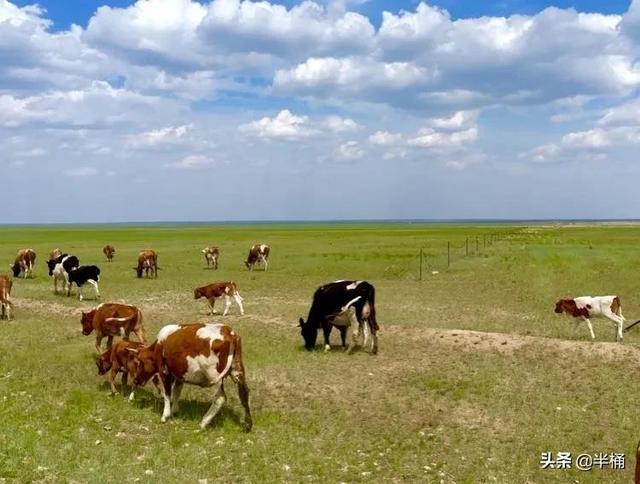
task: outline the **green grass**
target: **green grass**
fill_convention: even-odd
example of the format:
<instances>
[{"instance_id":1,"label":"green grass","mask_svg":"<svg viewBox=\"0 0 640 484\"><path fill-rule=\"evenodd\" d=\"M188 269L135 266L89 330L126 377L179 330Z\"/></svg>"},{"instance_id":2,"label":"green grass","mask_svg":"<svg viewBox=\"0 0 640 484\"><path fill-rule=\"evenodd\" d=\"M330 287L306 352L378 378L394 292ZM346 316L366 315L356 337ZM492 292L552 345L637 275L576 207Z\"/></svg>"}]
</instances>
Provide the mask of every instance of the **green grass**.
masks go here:
<instances>
[{"instance_id":1,"label":"green grass","mask_svg":"<svg viewBox=\"0 0 640 484\"><path fill-rule=\"evenodd\" d=\"M309 224L301 225L97 227L0 227L0 260L9 265L18 248L32 247L38 254L34 279L14 279L15 321L0 322L0 478L20 482L195 482L200 479L229 482L366 482L631 482L638 431L636 375L640 331L627 334L623 345L601 343L614 341L614 325L598 319L593 323L598 343L590 343L585 326L573 338L568 321L552 313L556 298L581 295L619 294L628 320L640 319L640 301L636 297L640 260L637 256L640 226L549 227L504 227L439 225ZM160 423L161 404L149 388L139 393L133 405L121 396L111 397L94 364L93 338L80 335L79 314L96 303L54 294L45 266L46 253L55 246L77 255L86 264L100 265L102 301L124 301L141 306L150 336L167 322L222 321L221 316L207 316L204 301L193 301L193 288L214 281L235 280L245 300L246 316L240 318L235 307L225 320L242 334L255 430L242 434L237 396L228 387L229 403L206 432L196 431L212 395L205 388L184 388L180 415L165 424ZM307 312L315 287L338 278L368 279L376 286L381 354L303 351L296 321ZM539 458L544 451L626 452L626 471L539 470ZM248 272L242 265L250 244L266 241L272 248L269 271ZM159 251L159 279L135 279L136 253L145 247ZM199 249L212 244L221 246L220 270L208 270ZM510 236L475 255L475 236L509 232ZM458 248L451 269L446 269L446 243L461 247L469 236L472 255L463 259ZM117 247L115 262L107 265L100 250L107 242ZM418 281L420 247L425 252L424 280ZM461 330L492 332L485 336Z\"/></svg>"}]
</instances>

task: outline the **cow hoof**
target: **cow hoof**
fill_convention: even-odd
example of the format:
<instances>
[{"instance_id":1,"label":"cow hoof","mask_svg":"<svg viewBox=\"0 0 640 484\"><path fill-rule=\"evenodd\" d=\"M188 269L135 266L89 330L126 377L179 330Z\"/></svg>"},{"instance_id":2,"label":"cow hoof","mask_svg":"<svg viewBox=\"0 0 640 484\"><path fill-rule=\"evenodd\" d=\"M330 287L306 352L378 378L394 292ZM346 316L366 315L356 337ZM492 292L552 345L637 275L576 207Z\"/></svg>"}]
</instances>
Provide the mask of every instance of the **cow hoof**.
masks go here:
<instances>
[{"instance_id":1,"label":"cow hoof","mask_svg":"<svg viewBox=\"0 0 640 484\"><path fill-rule=\"evenodd\" d=\"M250 419L249 421L245 421L243 425L243 431L247 433L252 431L252 422Z\"/></svg>"}]
</instances>

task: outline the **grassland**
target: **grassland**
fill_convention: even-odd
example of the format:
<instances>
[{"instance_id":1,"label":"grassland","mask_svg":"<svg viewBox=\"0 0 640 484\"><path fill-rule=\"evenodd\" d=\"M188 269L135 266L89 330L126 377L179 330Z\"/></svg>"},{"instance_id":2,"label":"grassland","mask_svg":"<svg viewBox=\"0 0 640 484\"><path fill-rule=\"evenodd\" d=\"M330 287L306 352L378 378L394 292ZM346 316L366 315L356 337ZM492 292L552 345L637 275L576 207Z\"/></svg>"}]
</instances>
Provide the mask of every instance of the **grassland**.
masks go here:
<instances>
[{"instance_id":1,"label":"grassland","mask_svg":"<svg viewBox=\"0 0 640 484\"><path fill-rule=\"evenodd\" d=\"M628 320L640 319L638 242L640 226L508 227L431 225L312 225L91 227L0 227L0 261L11 262L17 248L32 247L39 253L34 278L14 281L15 321L0 323L0 476L8 482L217 482L538 482L631 482L636 442L640 437L637 374L640 331L626 335L624 344L614 344L614 326L601 320L593 324L598 342L590 343L585 326L573 338L568 320L553 315L553 302L560 296L618 293ZM242 333L255 427L251 434L242 433L237 397L229 390L230 402L208 431L197 432L199 420L210 402L207 389L185 388L181 413L167 424L160 424L160 404L151 391L141 392L133 405L120 396L111 397L94 364L93 338L80 335L79 314L96 303L55 295L44 264L45 254L55 246L79 256L82 262L100 264L102 301L125 301L142 307L150 336L169 321L222 321L221 316L207 316L204 301L193 301L193 287L217 280L235 280L245 299L246 317L234 313L223 319ZM381 354L304 351L295 325L299 316L306 316L312 293L319 284L339 278L367 279L376 285ZM626 452L627 470L539 470L540 454L545 451ZM491 232L511 234L508 238L446 268L443 255L448 239L456 244ZM247 272L242 263L251 243L265 241L273 247L269 272ZM133 267L139 249L156 248L162 270L157 280L136 279ZM220 270L208 270L199 249L212 243L221 246ZM115 263L105 263L100 249L108 242L117 248ZM424 280L418 281L418 249L423 247L427 256Z\"/></svg>"}]
</instances>

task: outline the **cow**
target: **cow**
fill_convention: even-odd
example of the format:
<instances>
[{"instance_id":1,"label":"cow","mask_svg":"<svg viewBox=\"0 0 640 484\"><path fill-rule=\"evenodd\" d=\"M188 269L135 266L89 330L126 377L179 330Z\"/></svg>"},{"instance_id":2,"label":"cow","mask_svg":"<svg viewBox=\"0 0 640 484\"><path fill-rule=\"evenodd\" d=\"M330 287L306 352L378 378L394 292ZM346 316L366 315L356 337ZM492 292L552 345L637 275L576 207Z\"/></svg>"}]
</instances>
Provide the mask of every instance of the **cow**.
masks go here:
<instances>
[{"instance_id":1,"label":"cow","mask_svg":"<svg viewBox=\"0 0 640 484\"><path fill-rule=\"evenodd\" d=\"M122 373L122 389L124 393L127 384L128 374L134 375L135 369L134 354L129 349L141 350L145 344L141 342L134 342L123 339L117 342L101 354L96 359L96 363L99 375L104 375L108 373L107 377L110 387L112 395L118 394L115 385L115 378L118 373ZM134 397L134 390L132 386L128 401L133 401Z\"/></svg>"},{"instance_id":2,"label":"cow","mask_svg":"<svg viewBox=\"0 0 640 484\"><path fill-rule=\"evenodd\" d=\"M49 260L55 259L59 257L62 255L62 251L58 248L55 248L49 252Z\"/></svg>"},{"instance_id":3,"label":"cow","mask_svg":"<svg viewBox=\"0 0 640 484\"><path fill-rule=\"evenodd\" d=\"M208 267L212 266L214 269L218 269L219 247L212 246L210 247L206 247L201 251L204 255Z\"/></svg>"},{"instance_id":4,"label":"cow","mask_svg":"<svg viewBox=\"0 0 640 484\"><path fill-rule=\"evenodd\" d=\"M83 301L82 288L87 283L93 286L96 298L100 298L98 283L100 279L100 270L98 266L92 265L87 265L85 266L80 266L71 270L68 274L68 279L69 283L68 290L68 295L70 294L71 288L74 283L78 286L78 300Z\"/></svg>"},{"instance_id":5,"label":"cow","mask_svg":"<svg viewBox=\"0 0 640 484\"><path fill-rule=\"evenodd\" d=\"M262 263L265 271L267 270L268 266L268 259L270 251L270 246L263 244L256 244L251 247L246 261L245 262L246 267L251 271L256 264Z\"/></svg>"},{"instance_id":6,"label":"cow","mask_svg":"<svg viewBox=\"0 0 640 484\"><path fill-rule=\"evenodd\" d=\"M0 320L5 319L10 320L12 317L12 312L13 304L10 298L11 294L12 285L12 281L10 277L4 275L0 275Z\"/></svg>"},{"instance_id":7,"label":"cow","mask_svg":"<svg viewBox=\"0 0 640 484\"><path fill-rule=\"evenodd\" d=\"M340 280L321 286L315 292L306 323L302 318L298 319L306 350L314 350L318 331L322 327L324 335L325 351L330 351L329 337L333 326L337 327L340 331L343 349L345 348L348 334L350 332L348 354L354 350L362 330L364 334L364 342L362 346L366 347L370 332L372 343L371 353L377 354L378 348L377 332L379 328L376 318L374 286L366 281Z\"/></svg>"},{"instance_id":8,"label":"cow","mask_svg":"<svg viewBox=\"0 0 640 484\"><path fill-rule=\"evenodd\" d=\"M607 296L586 296L569 299L561 299L556 302L555 309L555 313L560 314L564 313L574 318L575 322L573 329L574 334L580 322L586 321L592 340L596 340L590 318L595 317L603 317L608 319L614 323L617 327L616 336L616 341L622 341L623 337L623 325L626 320L622 315L620 298L614 294Z\"/></svg>"},{"instance_id":9,"label":"cow","mask_svg":"<svg viewBox=\"0 0 640 484\"><path fill-rule=\"evenodd\" d=\"M81 318L82 332L85 336L90 335L94 330L96 334L96 350L99 355L101 351L101 343L104 336L108 337L107 343L107 347L111 348L114 336L123 336L127 341L131 332L134 332L139 342L144 343L145 341L143 320L142 313L137 307L130 305L115 303L104 303L87 312L82 312Z\"/></svg>"},{"instance_id":10,"label":"cow","mask_svg":"<svg viewBox=\"0 0 640 484\"><path fill-rule=\"evenodd\" d=\"M203 297L207 299L212 315L214 314L214 305L217 298L224 296L225 300L225 308L222 316L226 316L231 305L231 298L233 297L240 310L241 315L244 315L244 309L242 303L243 299L240 295L234 282L216 282L203 287L196 288L194 291L194 299L199 299Z\"/></svg>"},{"instance_id":11,"label":"cow","mask_svg":"<svg viewBox=\"0 0 640 484\"><path fill-rule=\"evenodd\" d=\"M58 282L62 280L62 287L63 293L66 289L69 296L71 287L68 275L70 271L80 266L79 259L75 256L67 254L60 254L57 258L48 260L47 264L49 271L49 276L54 277L54 293L57 294L58 290Z\"/></svg>"},{"instance_id":12,"label":"cow","mask_svg":"<svg viewBox=\"0 0 640 484\"><path fill-rule=\"evenodd\" d=\"M136 353L136 371L135 382L136 386L142 386L155 375L159 377L164 406L161 421L164 422L177 412L180 394L184 383L194 384L203 387L216 387L212 404L202 419L200 425L202 429L206 428L226 401L226 396L223 385L225 377L230 376L237 386L239 397L244 409L244 430L248 432L252 427L252 421L249 405L249 390L246 383L241 351L241 338L231 327L221 324L170 324L163 327L158 334L157 339L153 344L140 350L129 350Z\"/></svg>"},{"instance_id":13,"label":"cow","mask_svg":"<svg viewBox=\"0 0 640 484\"><path fill-rule=\"evenodd\" d=\"M33 268L35 263L36 257L36 253L31 249L20 249L18 251L13 265L10 265L11 270L12 269L14 277L18 277L23 272L23 278L32 277Z\"/></svg>"},{"instance_id":14,"label":"cow","mask_svg":"<svg viewBox=\"0 0 640 484\"><path fill-rule=\"evenodd\" d=\"M110 245L106 245L103 249L103 253L105 256L108 262L112 262L115 253L115 249L114 247Z\"/></svg>"},{"instance_id":15,"label":"cow","mask_svg":"<svg viewBox=\"0 0 640 484\"><path fill-rule=\"evenodd\" d=\"M157 253L150 249L145 249L140 252L138 258L138 263L137 267L133 267L136 272L138 278L142 278L143 271L148 278L150 271L157 279L157 273L158 269L157 262Z\"/></svg>"}]
</instances>

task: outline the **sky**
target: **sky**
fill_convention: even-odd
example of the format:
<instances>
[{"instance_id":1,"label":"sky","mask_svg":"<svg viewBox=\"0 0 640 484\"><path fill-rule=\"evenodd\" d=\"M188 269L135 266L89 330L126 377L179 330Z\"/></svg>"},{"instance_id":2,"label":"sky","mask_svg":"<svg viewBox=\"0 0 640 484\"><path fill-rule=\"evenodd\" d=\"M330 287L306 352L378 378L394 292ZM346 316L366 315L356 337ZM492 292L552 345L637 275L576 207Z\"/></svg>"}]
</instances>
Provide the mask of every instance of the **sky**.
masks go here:
<instances>
[{"instance_id":1,"label":"sky","mask_svg":"<svg viewBox=\"0 0 640 484\"><path fill-rule=\"evenodd\" d=\"M640 1L461 0L317 0L313 1L187 0L51 0L38 3L0 0L0 179L4 203L0 223L80 223L174 221L382 219L495 219L640 218L638 149L640 145Z\"/></svg>"}]
</instances>

